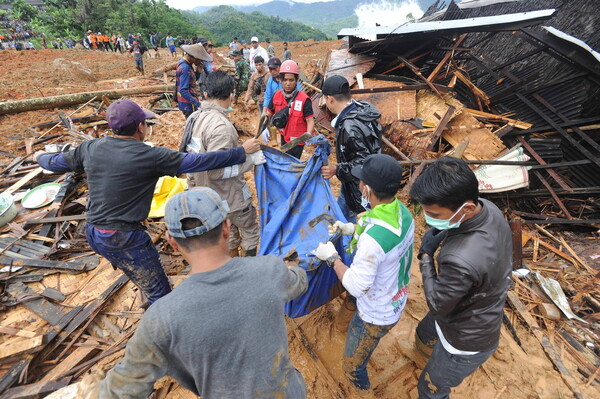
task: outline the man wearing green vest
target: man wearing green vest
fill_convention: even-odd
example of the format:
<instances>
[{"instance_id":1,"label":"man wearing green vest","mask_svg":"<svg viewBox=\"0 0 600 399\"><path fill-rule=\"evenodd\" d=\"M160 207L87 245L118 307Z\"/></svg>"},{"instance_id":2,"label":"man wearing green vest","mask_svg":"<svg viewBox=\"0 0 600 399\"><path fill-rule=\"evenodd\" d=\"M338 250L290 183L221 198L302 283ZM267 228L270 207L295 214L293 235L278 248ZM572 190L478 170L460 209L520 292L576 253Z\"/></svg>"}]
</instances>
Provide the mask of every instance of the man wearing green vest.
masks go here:
<instances>
[{"instance_id":1,"label":"man wearing green vest","mask_svg":"<svg viewBox=\"0 0 600 399\"><path fill-rule=\"evenodd\" d=\"M343 235L354 235L348 251L356 251L353 262L349 267L343 264L332 242L321 243L314 252L317 258L325 261L329 267L333 267L339 279L350 295L356 298L357 310L350 321L346 341L343 360L343 368L346 375L363 396L372 395L367 370L367 364L380 339L387 334L398 321L407 300L407 290L412 260L414 237L414 222L410 211L395 196L400 187L403 169L393 157L383 154L374 154L367 157L362 165L355 166L351 173L360 180L359 187L362 194L362 204L367 211L358 221L357 225L338 221L332 226L341 230Z\"/></svg>"}]
</instances>

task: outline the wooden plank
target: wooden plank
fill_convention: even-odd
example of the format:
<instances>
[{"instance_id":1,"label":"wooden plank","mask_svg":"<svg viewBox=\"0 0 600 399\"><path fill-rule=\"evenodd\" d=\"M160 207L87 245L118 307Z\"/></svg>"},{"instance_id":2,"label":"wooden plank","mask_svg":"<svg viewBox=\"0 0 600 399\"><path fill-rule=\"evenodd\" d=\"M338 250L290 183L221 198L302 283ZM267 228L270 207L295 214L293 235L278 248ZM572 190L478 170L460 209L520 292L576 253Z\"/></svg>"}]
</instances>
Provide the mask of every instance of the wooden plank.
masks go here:
<instances>
[{"instance_id":1,"label":"wooden plank","mask_svg":"<svg viewBox=\"0 0 600 399\"><path fill-rule=\"evenodd\" d=\"M74 261L64 262L66 261L58 261L35 259L25 259L8 257L4 256L0 256L0 265L29 267L38 268L56 269L78 271L85 271L86 267L86 263Z\"/></svg>"},{"instance_id":2,"label":"wooden plank","mask_svg":"<svg viewBox=\"0 0 600 399\"><path fill-rule=\"evenodd\" d=\"M431 136L431 140L429 144L426 149L428 151L432 151L435 145L441 136L443 131L446 127L449 121L450 121L456 110L453 106L449 105L449 106L444 115L441 119L432 135Z\"/></svg>"},{"instance_id":3,"label":"wooden plank","mask_svg":"<svg viewBox=\"0 0 600 399\"><path fill-rule=\"evenodd\" d=\"M470 89L476 97L482 100L488 107L490 103L490 100L486 93L474 84L464 75L459 71L455 69L454 75Z\"/></svg>"},{"instance_id":4,"label":"wooden plank","mask_svg":"<svg viewBox=\"0 0 600 399\"><path fill-rule=\"evenodd\" d=\"M10 327L2 326L0 326L0 333L21 337L28 338L32 338L38 335L38 333L33 331L29 331L27 330Z\"/></svg>"},{"instance_id":5,"label":"wooden plank","mask_svg":"<svg viewBox=\"0 0 600 399\"><path fill-rule=\"evenodd\" d=\"M11 186L4 191L3 194L11 194L15 192L25 185L38 175L42 173L43 169L41 167L37 167L37 168L33 170L28 173L16 183Z\"/></svg>"},{"instance_id":6,"label":"wooden plank","mask_svg":"<svg viewBox=\"0 0 600 399\"><path fill-rule=\"evenodd\" d=\"M76 349L64 359L60 360L59 364L55 367L45 376L39 382L51 381L56 379L65 373L66 373L83 361L93 352L98 349L94 346L98 344L97 340L88 339L83 347L82 345Z\"/></svg>"},{"instance_id":7,"label":"wooden plank","mask_svg":"<svg viewBox=\"0 0 600 399\"><path fill-rule=\"evenodd\" d=\"M574 218L572 216L564 204L560 199L554 190L548 182L542 175L538 170L533 170L535 175L546 188L550 193L552 197L562 211L566 218L570 220ZM550 168L548 172L552 171Z\"/></svg>"},{"instance_id":8,"label":"wooden plank","mask_svg":"<svg viewBox=\"0 0 600 399\"><path fill-rule=\"evenodd\" d=\"M513 119L499 115L488 113L481 111L473 109L465 108L464 110L472 114L472 115L481 117L493 120L502 120L508 123L508 125L519 129L529 129L534 125L529 123Z\"/></svg>"},{"instance_id":9,"label":"wooden plank","mask_svg":"<svg viewBox=\"0 0 600 399\"><path fill-rule=\"evenodd\" d=\"M437 75L442 68L446 63L453 55L457 48L461 45L464 40L469 34L462 34L456 41L454 45L451 50L447 51L447 52L432 72L427 78L427 81L434 82Z\"/></svg>"},{"instance_id":10,"label":"wooden plank","mask_svg":"<svg viewBox=\"0 0 600 399\"><path fill-rule=\"evenodd\" d=\"M33 351L33 350L37 349L44 344L44 335L40 335L32 338L25 338L19 337L8 341L0 345L0 359L6 358L15 355Z\"/></svg>"},{"instance_id":11,"label":"wooden plank","mask_svg":"<svg viewBox=\"0 0 600 399\"><path fill-rule=\"evenodd\" d=\"M404 58L402 57L398 57L405 65L409 67L414 74L420 79L424 81L429 87L432 90L437 94L441 96L441 94L433 83L424 76L416 66Z\"/></svg>"},{"instance_id":12,"label":"wooden plank","mask_svg":"<svg viewBox=\"0 0 600 399\"><path fill-rule=\"evenodd\" d=\"M26 225L31 224L40 224L53 223L69 221L74 221L85 220L86 218L86 214L83 214L79 215L74 215L55 217L50 217L38 219L33 219L26 221Z\"/></svg>"},{"instance_id":13,"label":"wooden plank","mask_svg":"<svg viewBox=\"0 0 600 399\"><path fill-rule=\"evenodd\" d=\"M61 311L59 307L40 297L38 293L28 287L24 283L17 283L11 284L7 290L12 296L18 299L25 297L32 297L38 299L29 300L23 303L25 306L52 325L55 326L60 324L66 314Z\"/></svg>"},{"instance_id":14,"label":"wooden plank","mask_svg":"<svg viewBox=\"0 0 600 399\"><path fill-rule=\"evenodd\" d=\"M572 263L575 263L575 261L572 257L549 244L541 240L539 240L539 245L540 245L549 250L562 257ZM526 230L522 230L522 234L524 238L533 239L534 237L533 235L529 234Z\"/></svg>"},{"instance_id":15,"label":"wooden plank","mask_svg":"<svg viewBox=\"0 0 600 399\"><path fill-rule=\"evenodd\" d=\"M57 381L52 381L38 382L31 384L19 386L11 389L1 396L0 399L33 399L42 398L55 391L68 385L72 378L68 377Z\"/></svg>"},{"instance_id":16,"label":"wooden plank","mask_svg":"<svg viewBox=\"0 0 600 399\"><path fill-rule=\"evenodd\" d=\"M574 394L577 399L584 399L583 395L578 391L577 382L570 373L563 363L559 354L554 348L549 340L541 331L540 327L536 321L527 310L525 306L515 293L510 290L507 295L508 302L519 315L533 334L539 341L548 357L559 372L561 377Z\"/></svg>"}]
</instances>

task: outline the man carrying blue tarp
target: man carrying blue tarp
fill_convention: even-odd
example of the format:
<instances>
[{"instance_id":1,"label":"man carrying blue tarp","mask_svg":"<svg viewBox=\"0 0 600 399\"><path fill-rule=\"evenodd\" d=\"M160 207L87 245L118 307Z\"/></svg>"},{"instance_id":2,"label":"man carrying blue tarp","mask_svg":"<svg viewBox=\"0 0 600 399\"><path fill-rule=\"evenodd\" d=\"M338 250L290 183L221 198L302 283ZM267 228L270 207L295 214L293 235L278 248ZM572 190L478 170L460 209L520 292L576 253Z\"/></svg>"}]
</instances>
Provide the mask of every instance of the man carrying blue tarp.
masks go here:
<instances>
[{"instance_id":1,"label":"man carrying blue tarp","mask_svg":"<svg viewBox=\"0 0 600 399\"><path fill-rule=\"evenodd\" d=\"M414 237L414 222L410 211L395 196L400 187L402 168L398 162L389 155L375 154L367 157L363 165L354 166L351 173L360 180L359 187L362 194L362 204L368 210L359 220L357 225L338 221L332 226L346 235L354 235L349 250L356 250L352 264L348 267L343 263L332 242L321 243L314 252L317 258L326 261L327 265L333 268L344 287L357 301L357 309L350 322L343 357L343 371L363 396L372 395L367 370L367 364L380 339L388 333L399 320L407 299L407 290L412 260Z\"/></svg>"}]
</instances>

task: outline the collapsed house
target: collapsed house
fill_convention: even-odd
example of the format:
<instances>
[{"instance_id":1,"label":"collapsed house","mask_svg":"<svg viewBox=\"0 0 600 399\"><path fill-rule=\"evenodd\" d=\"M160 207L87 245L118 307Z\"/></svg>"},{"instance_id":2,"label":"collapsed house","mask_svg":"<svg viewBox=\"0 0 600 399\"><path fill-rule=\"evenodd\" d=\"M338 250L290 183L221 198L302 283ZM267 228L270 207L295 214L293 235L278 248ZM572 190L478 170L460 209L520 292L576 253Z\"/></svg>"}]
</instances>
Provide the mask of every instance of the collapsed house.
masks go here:
<instances>
[{"instance_id":1,"label":"collapsed house","mask_svg":"<svg viewBox=\"0 0 600 399\"><path fill-rule=\"evenodd\" d=\"M600 381L600 295L598 277L597 229L600 222L600 56L595 52L600 38L580 21L581 10L590 10L583 18L597 20L592 1L572 1L557 9L560 1L481 1L435 4L418 23L342 30L339 37L348 37L348 47L333 51L314 67L314 76L303 77L305 89L312 95L318 129L323 133L332 132L331 116L319 103L319 87L328 75L344 74L353 84L353 97L374 103L382 113L384 150L405 165L407 189L426 164L443 155L461 157L472 165L480 179L482 194L503 208L514 229L515 271L505 313L503 340L512 352L538 360L531 342L537 342L550 363L574 397L589 397ZM131 282L88 249L83 233L87 192L86 180L69 174L48 177L24 155L3 166L1 184L5 194L14 194L26 209L0 229L0 311L0 398L39 398L79 380L86 372L106 370L122 358L126 344L143 313L139 294ZM327 352L338 343L319 328L329 319L336 304L326 304L305 317L288 320L291 356L306 380L310 396L321 398L347 398L355 396L333 364L339 360ZM128 95L172 92L173 86L149 86L64 96L52 103L50 98L20 101L23 110L77 104L75 112L35 126L37 139L27 142L23 149L30 155L33 145L77 143L106 133L103 111L112 98ZM381 372L373 377L377 398L397 397L400 386L406 393L415 392L417 369L404 345L408 346L405 331L388 336L372 366ZM186 265L163 241L164 225L159 218L146 223L171 279L176 284L185 278ZM192 396L168 378L156 384L156 398L179 398ZM490 376L490 369L483 368L498 396L520 396ZM161 124L173 123L172 105L160 100ZM410 303L403 323L409 331L417 319ZM18 102L0 103L0 112L14 112ZM161 181L159 192L170 192L170 183ZM43 182L43 195L32 193ZM150 217L161 217L160 210Z\"/></svg>"}]
</instances>

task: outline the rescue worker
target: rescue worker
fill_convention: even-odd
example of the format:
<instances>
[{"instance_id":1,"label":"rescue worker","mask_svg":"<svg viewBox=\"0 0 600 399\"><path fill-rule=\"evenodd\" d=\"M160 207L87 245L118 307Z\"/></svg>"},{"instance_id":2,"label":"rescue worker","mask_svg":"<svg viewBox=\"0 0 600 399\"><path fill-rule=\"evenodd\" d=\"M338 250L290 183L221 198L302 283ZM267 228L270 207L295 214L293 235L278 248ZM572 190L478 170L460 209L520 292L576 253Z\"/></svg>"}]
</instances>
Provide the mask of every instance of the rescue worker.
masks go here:
<instances>
[{"instance_id":1,"label":"rescue worker","mask_svg":"<svg viewBox=\"0 0 600 399\"><path fill-rule=\"evenodd\" d=\"M261 46L260 46L258 38L255 36L251 38L251 47L249 50L249 59L251 71L253 73L256 69L254 60L256 56L261 56L263 59L268 60L269 56L266 50Z\"/></svg>"},{"instance_id":2,"label":"rescue worker","mask_svg":"<svg viewBox=\"0 0 600 399\"><path fill-rule=\"evenodd\" d=\"M423 288L429 312L419 323L416 330L417 348L430 358L419 378L417 387L420 399L448 399L452 387L458 386L493 354L498 346L507 292L511 281L512 263L512 237L510 228L501 210L490 201L479 198L478 181L475 175L463 160L451 157L442 157L427 167L415 181L410 192L411 199L422 206L426 223L432 227L423 236L418 255L423 282ZM436 271L434 256L439 246L437 265Z\"/></svg>"},{"instance_id":3,"label":"rescue worker","mask_svg":"<svg viewBox=\"0 0 600 399\"><path fill-rule=\"evenodd\" d=\"M264 95L266 88L267 81L269 76L269 71L265 67L263 58L259 56L255 58L255 65L257 69L251 76L245 98L245 103L248 104L251 98L253 99L258 106L259 114L262 114L264 101Z\"/></svg>"},{"instance_id":4,"label":"rescue worker","mask_svg":"<svg viewBox=\"0 0 600 399\"><path fill-rule=\"evenodd\" d=\"M106 119L115 136L85 141L73 150L49 155L40 150L34 154L34 160L45 169L60 173L71 171L86 173L89 189L89 199L86 211L86 238L91 248L127 275L132 282L136 284L147 299L146 307L172 290L157 251L142 223L148 216L156 183L162 175L174 176L183 173L190 173L242 164L246 161L246 155L260 150L257 140L253 139L246 141L242 146L214 153L187 154L160 147L152 147L143 143L148 129L145 119L156 117L153 113L143 109L131 100L126 99L113 102L106 110Z\"/></svg>"},{"instance_id":5,"label":"rescue worker","mask_svg":"<svg viewBox=\"0 0 600 399\"><path fill-rule=\"evenodd\" d=\"M260 235L257 219L257 213L252 201L251 193L243 174L253 169L255 165L266 162L261 150L248 157L245 163L231 167L192 174L188 174L188 186L193 187L209 187L215 190L227 203L229 207L228 219L232 222L229 247L230 256L256 256ZM201 153L229 149L237 146L239 138L237 131L227 116L233 100L235 83L232 78L223 71L216 71L208 75L206 83L206 100L202 102L200 110L192 114L186 124L186 128L180 150L195 153Z\"/></svg>"},{"instance_id":6,"label":"rescue worker","mask_svg":"<svg viewBox=\"0 0 600 399\"><path fill-rule=\"evenodd\" d=\"M176 90L178 107L187 119L192 112L200 108L200 103L199 99L201 95L197 82L200 76L199 68L202 71L202 61L210 62L212 59L201 44L181 45L184 56L178 61L176 72Z\"/></svg>"},{"instance_id":7,"label":"rescue worker","mask_svg":"<svg viewBox=\"0 0 600 399\"><path fill-rule=\"evenodd\" d=\"M302 376L290 361L285 317L283 311L285 303L303 294L308 286L307 273L296 264L284 261L273 255L248 258L230 258L226 252L231 225L227 218L228 206L211 188L197 188L176 194L166 205L165 220L168 230L166 237L169 243L190 265L190 274L172 293L158 301L147 310L127 346L123 360L107 373L106 378L85 391L86 397L107 399L144 398L151 394L155 381L168 374L183 387L204 399L242 399L259 398L306 399L306 387Z\"/></svg>"},{"instance_id":8,"label":"rescue worker","mask_svg":"<svg viewBox=\"0 0 600 399\"><path fill-rule=\"evenodd\" d=\"M285 126L279 127L281 135L281 146L299 137L306 133L313 134L315 124L313 115L312 102L309 96L298 88L299 82L299 67L295 62L290 60L283 63L280 69L280 77L282 89L277 91L270 102L265 108L268 115L272 116L271 121L273 124L275 116L274 115L287 108L288 117ZM287 153L299 159L302 155L304 144L301 143L288 150ZM270 138L270 132L266 128L262 134L263 141L269 142Z\"/></svg>"},{"instance_id":9,"label":"rescue worker","mask_svg":"<svg viewBox=\"0 0 600 399\"><path fill-rule=\"evenodd\" d=\"M239 50L229 51L229 55L234 62L236 71L235 80L235 97L234 102L237 103L238 99L242 92L247 91L251 75L249 66L247 62L243 57L241 52Z\"/></svg>"},{"instance_id":10,"label":"rescue worker","mask_svg":"<svg viewBox=\"0 0 600 399\"><path fill-rule=\"evenodd\" d=\"M283 50L281 58L284 61L293 59L292 58L291 52L288 48L288 42L283 42Z\"/></svg>"},{"instance_id":11,"label":"rescue worker","mask_svg":"<svg viewBox=\"0 0 600 399\"><path fill-rule=\"evenodd\" d=\"M413 218L407 207L394 197L401 186L402 168L393 157L383 154L375 154L367 157L363 164L354 166L351 171L359 181L364 207L369 210L360 219L357 225L336 221L332 229L340 229L343 235L353 235L349 250L355 253L351 266L346 266L341 260L332 242L320 243L314 254L335 270L337 276L348 293L357 298L357 310L353 315L348 328L343 358L343 369L345 374L359 391L362 397L372 396L367 369L368 362L380 339L388 333L399 320L407 300L409 279L412 260L415 227Z\"/></svg>"},{"instance_id":12,"label":"rescue worker","mask_svg":"<svg viewBox=\"0 0 600 399\"><path fill-rule=\"evenodd\" d=\"M275 57L275 50L271 43L270 38L266 38L265 41L267 44L267 52L269 59L273 57Z\"/></svg>"},{"instance_id":13,"label":"rescue worker","mask_svg":"<svg viewBox=\"0 0 600 399\"><path fill-rule=\"evenodd\" d=\"M378 121L381 114L372 104L364 101L356 101L351 98L348 80L341 76L331 76L323 83L322 92L327 107L332 113L338 115L331 121L336 133L335 142L335 147L337 164L333 163L322 167L322 174L325 179L329 179L335 176L341 181L341 192L338 198L338 203L344 215L348 221L355 222L357 214L366 211L361 204L361 192L359 188L359 181L352 173L352 168L363 163L369 155L381 152L381 134L382 128Z\"/></svg>"}]
</instances>

